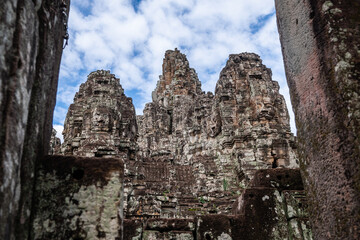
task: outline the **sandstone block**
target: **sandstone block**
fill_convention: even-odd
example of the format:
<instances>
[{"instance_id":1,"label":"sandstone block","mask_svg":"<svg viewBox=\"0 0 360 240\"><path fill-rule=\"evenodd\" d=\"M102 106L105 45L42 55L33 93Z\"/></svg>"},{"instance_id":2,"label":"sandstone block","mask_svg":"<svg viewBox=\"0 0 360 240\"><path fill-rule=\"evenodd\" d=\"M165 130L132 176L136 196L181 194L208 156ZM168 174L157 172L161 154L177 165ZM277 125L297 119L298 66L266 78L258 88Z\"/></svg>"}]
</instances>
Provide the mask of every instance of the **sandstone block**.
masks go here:
<instances>
[{"instance_id":1,"label":"sandstone block","mask_svg":"<svg viewBox=\"0 0 360 240\"><path fill-rule=\"evenodd\" d=\"M124 176L123 161L115 158L83 158L68 156L49 156L43 162L39 170L35 192L34 218L32 232L32 239L122 239L123 225L123 182Z\"/></svg>"}]
</instances>

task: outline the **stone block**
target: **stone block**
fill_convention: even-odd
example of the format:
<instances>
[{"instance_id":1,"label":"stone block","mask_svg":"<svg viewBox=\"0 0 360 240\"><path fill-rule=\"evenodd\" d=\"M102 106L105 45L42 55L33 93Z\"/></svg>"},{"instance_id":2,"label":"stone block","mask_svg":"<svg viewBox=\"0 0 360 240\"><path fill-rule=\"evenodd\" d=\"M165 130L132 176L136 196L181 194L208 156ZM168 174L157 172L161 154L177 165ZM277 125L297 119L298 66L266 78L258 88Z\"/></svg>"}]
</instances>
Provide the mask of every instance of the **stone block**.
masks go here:
<instances>
[{"instance_id":1,"label":"stone block","mask_svg":"<svg viewBox=\"0 0 360 240\"><path fill-rule=\"evenodd\" d=\"M239 217L234 220L233 225L239 225L233 229L232 235L244 239L302 239L312 239L312 233L309 222L309 215L305 195L299 169L268 169L266 170L259 170L255 173L254 178L249 187L243 191L241 195L234 204L233 213Z\"/></svg>"},{"instance_id":2,"label":"stone block","mask_svg":"<svg viewBox=\"0 0 360 240\"><path fill-rule=\"evenodd\" d=\"M184 231L194 231L195 229L195 223L194 219L168 219L163 218L159 219L151 219L147 220L146 225L146 229L149 230L155 230L160 231L162 232L171 230Z\"/></svg>"},{"instance_id":3,"label":"stone block","mask_svg":"<svg viewBox=\"0 0 360 240\"><path fill-rule=\"evenodd\" d=\"M231 224L230 217L225 215L206 215L204 216L198 216L196 219L196 225L197 223L196 232L196 239L203 239L210 240L215 239L232 240L232 228Z\"/></svg>"},{"instance_id":4,"label":"stone block","mask_svg":"<svg viewBox=\"0 0 360 240\"><path fill-rule=\"evenodd\" d=\"M115 158L86 158L63 156L55 156L48 156L42 163L37 173L37 177L35 190L34 217L32 232L32 239L122 239L123 223L123 180L124 176L123 161Z\"/></svg>"},{"instance_id":5,"label":"stone block","mask_svg":"<svg viewBox=\"0 0 360 240\"><path fill-rule=\"evenodd\" d=\"M142 240L157 240L161 239L162 240L174 240L172 239L181 240L194 240L193 232L184 231L186 232L180 231L160 232L159 231L145 230L143 236Z\"/></svg>"}]
</instances>

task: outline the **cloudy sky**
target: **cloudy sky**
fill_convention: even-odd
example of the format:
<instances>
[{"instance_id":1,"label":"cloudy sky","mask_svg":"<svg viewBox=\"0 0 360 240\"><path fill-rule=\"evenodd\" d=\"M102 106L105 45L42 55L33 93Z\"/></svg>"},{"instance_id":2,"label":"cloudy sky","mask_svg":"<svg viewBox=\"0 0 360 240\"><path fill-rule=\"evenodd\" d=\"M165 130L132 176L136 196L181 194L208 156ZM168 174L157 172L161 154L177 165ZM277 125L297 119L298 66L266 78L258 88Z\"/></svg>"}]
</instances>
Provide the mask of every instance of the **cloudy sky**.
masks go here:
<instances>
[{"instance_id":1,"label":"cloudy sky","mask_svg":"<svg viewBox=\"0 0 360 240\"><path fill-rule=\"evenodd\" d=\"M281 87L280 92L285 96L291 118L292 131L295 132L295 128L284 70L278 33L276 23L274 0L99 0L84 0L80 1L71 1L69 20L69 45L64 49L61 66L56 108L54 114L54 126L60 138L68 106L73 102L73 98L78 89L80 84L86 81L86 77L90 72L100 69L110 70L119 78L126 95L133 98L137 114L142 114L142 110L146 102L151 102L151 95L161 74L163 57L166 50L178 48L181 52L186 54L191 67L195 69L202 84L203 91L213 91L221 70L224 66L230 54L244 52L254 52L260 55L264 64L272 69L273 79L278 81Z\"/></svg>"}]
</instances>

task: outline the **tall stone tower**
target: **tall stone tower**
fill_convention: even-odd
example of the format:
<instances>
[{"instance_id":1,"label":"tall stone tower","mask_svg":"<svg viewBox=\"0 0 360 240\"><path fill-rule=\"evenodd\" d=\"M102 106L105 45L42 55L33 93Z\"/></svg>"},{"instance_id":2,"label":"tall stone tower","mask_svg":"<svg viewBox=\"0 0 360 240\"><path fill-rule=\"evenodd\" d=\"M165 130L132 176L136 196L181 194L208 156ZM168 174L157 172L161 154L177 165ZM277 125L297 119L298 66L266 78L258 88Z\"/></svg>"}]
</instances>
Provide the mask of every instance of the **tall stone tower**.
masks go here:
<instances>
[{"instance_id":1,"label":"tall stone tower","mask_svg":"<svg viewBox=\"0 0 360 240\"><path fill-rule=\"evenodd\" d=\"M293 168L298 166L297 159L294 149L296 147L294 143L294 137L290 130L289 117L284 97L279 92L279 86L277 82L273 80L271 70L261 63L263 62L258 55L251 53L231 54L225 68L220 72L220 77L215 90L215 96L210 123L210 137L217 139L222 148L232 152L232 156L236 156L241 171L248 175L252 175L254 170L258 169L282 167L288 167Z\"/></svg>"},{"instance_id":2,"label":"tall stone tower","mask_svg":"<svg viewBox=\"0 0 360 240\"><path fill-rule=\"evenodd\" d=\"M136 117L131 99L125 96L118 79L107 71L98 71L90 73L86 82L82 84L66 117L62 150L65 155L72 155L92 157L120 157L125 161L124 212L128 218L157 217L171 218L190 217L203 213L215 213L230 214L233 204L240 189L247 186L257 170L282 167L287 168L297 167L297 157L295 153L294 137L290 131L289 117L284 99L279 93L279 85L271 78L271 70L264 66L259 56L251 53L244 53L231 55L219 78L214 94L203 92L195 70L190 67L186 56L176 49L166 51L163 63L163 72L152 95L153 101L145 105L144 114ZM202 204L201 208L196 207L200 200ZM209 201L213 204L203 204Z\"/></svg>"},{"instance_id":3,"label":"tall stone tower","mask_svg":"<svg viewBox=\"0 0 360 240\"><path fill-rule=\"evenodd\" d=\"M290 131L289 118L284 98L279 92L279 86L277 82L272 80L271 71L263 65L259 56L251 53L243 53L230 55L228 62L222 71L215 90L215 94L202 92L200 82L194 69L190 68L186 56L177 50L166 52L163 64L163 72L153 93L153 101L145 106L143 117L138 115L139 133L138 143L141 155L145 157L163 156L168 155L175 163L188 165L192 163L197 156L216 158L221 159L218 165L223 167L226 162L231 165L233 171L236 167L246 177L251 177L253 170L261 168L292 167L298 166L295 151L294 137Z\"/></svg>"},{"instance_id":4,"label":"tall stone tower","mask_svg":"<svg viewBox=\"0 0 360 240\"><path fill-rule=\"evenodd\" d=\"M266 68L257 54L245 53L230 55L228 62L222 71L214 94L203 92L195 70L190 67L185 55L176 50L166 51L163 63L163 72L153 93L153 101L145 106L144 115L137 117L139 132L138 144L139 148L139 161L129 169L134 179L129 181L128 202L126 212L129 217L153 216L174 217L186 217L203 212L208 213L215 211L208 205L191 212L189 209L194 209L194 198L213 203L216 207L216 212L228 214L235 199L234 193L238 192L239 188L247 185L258 169L262 169L282 167L289 168L297 167L297 157L295 153L295 140L290 130L289 117L283 96L279 94L279 86L272 78L270 69ZM131 186L131 182L137 183Z\"/></svg>"},{"instance_id":5,"label":"tall stone tower","mask_svg":"<svg viewBox=\"0 0 360 240\"><path fill-rule=\"evenodd\" d=\"M62 146L62 152L66 155L71 155L91 157L118 157L131 152L135 150L137 130L135 115L135 111L131 98L126 97L118 79L109 71L99 70L89 74L86 82L80 86L80 90L75 94L74 103L70 105L66 118L63 131L64 139Z\"/></svg>"}]
</instances>

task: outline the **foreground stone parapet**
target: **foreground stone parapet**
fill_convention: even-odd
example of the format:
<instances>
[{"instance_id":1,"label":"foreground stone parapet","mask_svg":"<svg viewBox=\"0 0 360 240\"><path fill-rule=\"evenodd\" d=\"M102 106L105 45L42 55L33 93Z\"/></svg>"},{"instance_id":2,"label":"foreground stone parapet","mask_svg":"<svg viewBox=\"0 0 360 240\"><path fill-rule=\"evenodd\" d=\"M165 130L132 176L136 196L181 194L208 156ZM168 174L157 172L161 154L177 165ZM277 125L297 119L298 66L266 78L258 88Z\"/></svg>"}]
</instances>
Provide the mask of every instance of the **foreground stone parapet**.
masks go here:
<instances>
[{"instance_id":1,"label":"foreground stone parapet","mask_svg":"<svg viewBox=\"0 0 360 240\"><path fill-rule=\"evenodd\" d=\"M276 0L277 19L286 73L296 120L299 151L305 186L309 202L312 223L315 239L360 239L360 88L360 5L360 1L324 0L308 0L304 1L282 0Z\"/></svg>"},{"instance_id":2,"label":"foreground stone parapet","mask_svg":"<svg viewBox=\"0 0 360 240\"><path fill-rule=\"evenodd\" d=\"M267 169L257 171L249 187L243 191L234 205L232 214L205 214L185 219L158 218L148 219L144 218L140 219L126 219L124 240L137 239L149 240L152 239L185 239L190 240L194 239L215 240L261 240L265 239L272 240L285 239L312 240L312 234L309 222L309 216L299 169Z\"/></svg>"},{"instance_id":3,"label":"foreground stone parapet","mask_svg":"<svg viewBox=\"0 0 360 240\"><path fill-rule=\"evenodd\" d=\"M267 169L257 171L249 188L245 189L234 205L233 213L244 220L240 222L243 226L243 230L233 232L246 239L312 239L312 233L310 224L306 198L299 169ZM253 231L248 231L249 227Z\"/></svg>"},{"instance_id":4,"label":"foreground stone parapet","mask_svg":"<svg viewBox=\"0 0 360 240\"><path fill-rule=\"evenodd\" d=\"M123 207L123 188L124 166L122 160L114 158L82 158L70 156L48 156L43 162L37 174L38 175L36 184L34 208L35 211L31 239L122 239Z\"/></svg>"}]
</instances>

